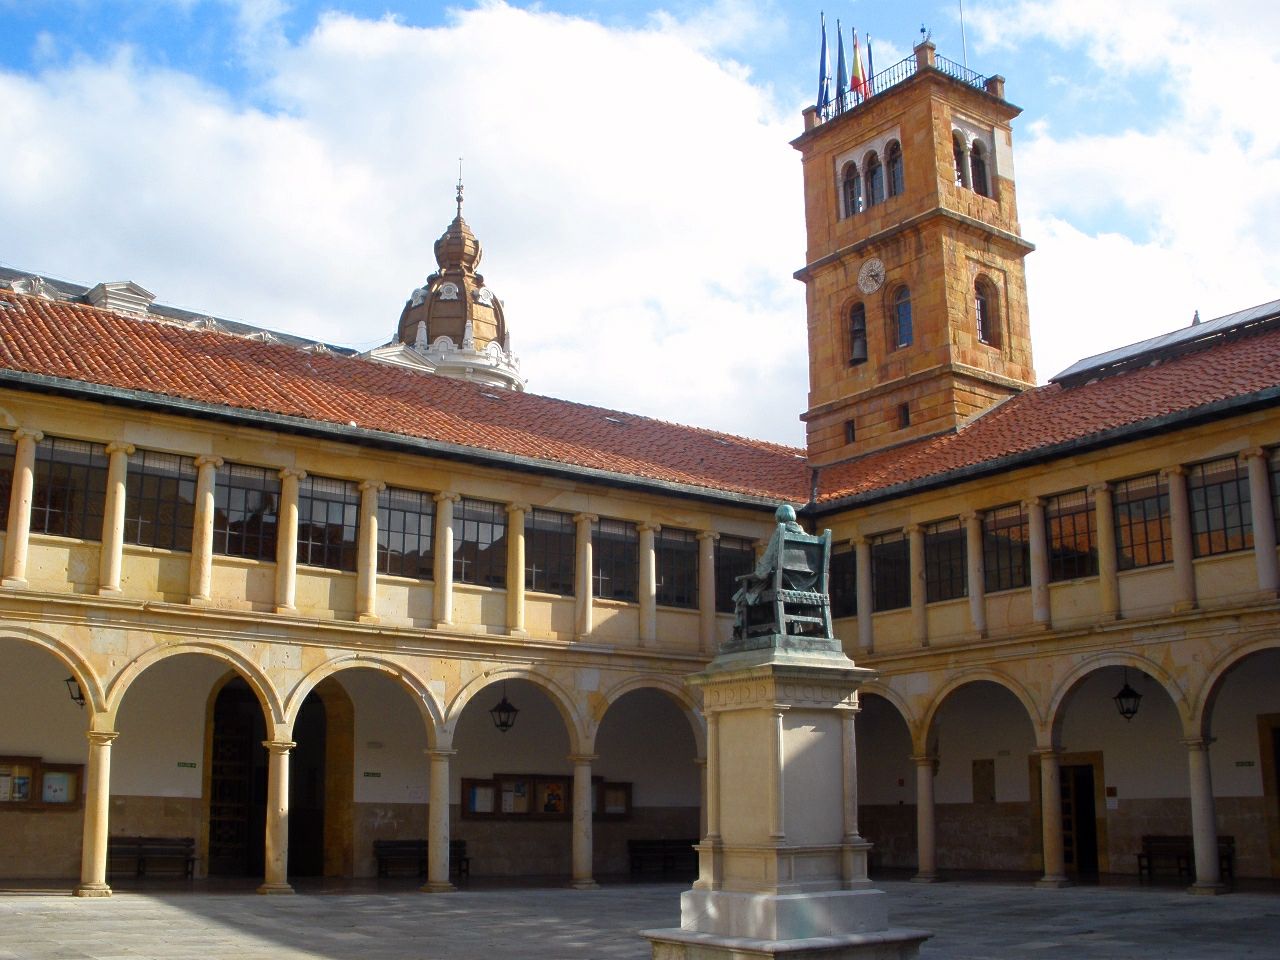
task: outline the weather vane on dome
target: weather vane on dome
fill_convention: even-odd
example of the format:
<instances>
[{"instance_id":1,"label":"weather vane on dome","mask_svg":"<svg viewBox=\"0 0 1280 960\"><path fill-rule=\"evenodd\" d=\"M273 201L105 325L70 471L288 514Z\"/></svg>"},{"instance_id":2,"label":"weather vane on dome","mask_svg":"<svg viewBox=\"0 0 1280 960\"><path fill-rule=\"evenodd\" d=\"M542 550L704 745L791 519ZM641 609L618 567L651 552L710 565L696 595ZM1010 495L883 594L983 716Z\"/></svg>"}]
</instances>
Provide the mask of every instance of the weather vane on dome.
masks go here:
<instances>
[{"instance_id":1,"label":"weather vane on dome","mask_svg":"<svg viewBox=\"0 0 1280 960\"><path fill-rule=\"evenodd\" d=\"M457 208L457 216L461 218L461 209L463 201L462 164L463 158L459 157L459 173L456 196Z\"/></svg>"}]
</instances>

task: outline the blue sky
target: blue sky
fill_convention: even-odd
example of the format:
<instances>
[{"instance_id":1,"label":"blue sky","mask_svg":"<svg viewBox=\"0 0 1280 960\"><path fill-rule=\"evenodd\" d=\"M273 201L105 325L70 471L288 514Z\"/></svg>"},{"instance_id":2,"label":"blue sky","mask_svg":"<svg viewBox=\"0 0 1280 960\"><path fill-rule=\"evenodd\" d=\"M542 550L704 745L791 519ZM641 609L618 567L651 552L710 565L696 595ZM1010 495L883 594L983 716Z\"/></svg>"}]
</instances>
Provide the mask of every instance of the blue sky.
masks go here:
<instances>
[{"instance_id":1,"label":"blue sky","mask_svg":"<svg viewBox=\"0 0 1280 960\"><path fill-rule=\"evenodd\" d=\"M803 290L790 274L804 263L798 158L786 143L801 131L800 109L815 97L819 14L873 37L877 70L908 54L925 23L941 55L962 61L958 3L585 2L432 4L255 0L135 0L131 3L0 0L0 90L12 143L0 158L0 263L81 282L132 278L171 304L367 348L389 338L404 299L432 268L431 244L450 219L457 156L466 156L467 219L486 246L485 277L504 302L531 391L799 444L806 388ZM1197 308L1207 318L1280 296L1280 124L1269 91L1280 89L1275 4L1241 0L1213 11L1188 0L970 0L965 5L969 66L1007 77L1007 97L1025 110L1013 129L1022 232L1039 247L1027 262L1037 369L1043 380L1081 356L1185 324Z\"/></svg>"}]
</instances>

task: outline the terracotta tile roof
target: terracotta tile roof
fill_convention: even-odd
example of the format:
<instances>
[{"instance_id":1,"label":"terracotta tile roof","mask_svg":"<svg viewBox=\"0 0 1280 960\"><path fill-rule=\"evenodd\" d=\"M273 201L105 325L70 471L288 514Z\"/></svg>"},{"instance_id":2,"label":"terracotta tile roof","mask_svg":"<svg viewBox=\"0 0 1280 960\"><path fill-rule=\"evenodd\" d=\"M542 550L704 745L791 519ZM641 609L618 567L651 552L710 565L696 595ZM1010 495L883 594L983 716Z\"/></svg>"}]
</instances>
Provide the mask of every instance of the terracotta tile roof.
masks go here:
<instances>
[{"instance_id":1,"label":"terracotta tile roof","mask_svg":"<svg viewBox=\"0 0 1280 960\"><path fill-rule=\"evenodd\" d=\"M346 425L353 421L359 428L539 461L552 467L568 466L735 495L799 502L807 500L809 471L802 450L535 395L503 391L362 359L204 330L154 319L128 317L81 304L0 291L0 368L237 409Z\"/></svg>"},{"instance_id":2,"label":"terracotta tile roof","mask_svg":"<svg viewBox=\"0 0 1280 960\"><path fill-rule=\"evenodd\" d=\"M1161 418L1212 410L1212 406L1280 386L1280 326L1273 326L1208 343L1196 351L1068 387L1056 382L1024 392L987 411L956 432L932 437L830 466L820 471L818 503L891 494L899 488L973 468L994 467L1008 460L1073 449L1105 438L1110 433L1156 426Z\"/></svg>"}]
</instances>

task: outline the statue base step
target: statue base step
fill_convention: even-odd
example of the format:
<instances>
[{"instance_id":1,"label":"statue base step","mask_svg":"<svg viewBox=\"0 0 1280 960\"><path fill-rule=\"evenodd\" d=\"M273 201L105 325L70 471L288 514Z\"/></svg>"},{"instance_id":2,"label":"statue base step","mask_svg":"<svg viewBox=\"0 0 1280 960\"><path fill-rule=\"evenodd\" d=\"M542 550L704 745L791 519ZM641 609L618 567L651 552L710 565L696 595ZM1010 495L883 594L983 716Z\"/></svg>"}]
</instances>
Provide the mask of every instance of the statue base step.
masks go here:
<instances>
[{"instance_id":1,"label":"statue base step","mask_svg":"<svg viewBox=\"0 0 1280 960\"><path fill-rule=\"evenodd\" d=\"M722 936L678 929L649 930L640 932L651 944L653 960L765 960L777 957L786 960L913 960L918 957L921 944L932 935L924 931L899 928L891 928L873 932L809 938L782 941Z\"/></svg>"},{"instance_id":2,"label":"statue base step","mask_svg":"<svg viewBox=\"0 0 1280 960\"><path fill-rule=\"evenodd\" d=\"M681 930L725 937L769 941L784 941L885 931L888 926L887 900L883 891L868 888L787 894L694 890L681 893Z\"/></svg>"}]
</instances>

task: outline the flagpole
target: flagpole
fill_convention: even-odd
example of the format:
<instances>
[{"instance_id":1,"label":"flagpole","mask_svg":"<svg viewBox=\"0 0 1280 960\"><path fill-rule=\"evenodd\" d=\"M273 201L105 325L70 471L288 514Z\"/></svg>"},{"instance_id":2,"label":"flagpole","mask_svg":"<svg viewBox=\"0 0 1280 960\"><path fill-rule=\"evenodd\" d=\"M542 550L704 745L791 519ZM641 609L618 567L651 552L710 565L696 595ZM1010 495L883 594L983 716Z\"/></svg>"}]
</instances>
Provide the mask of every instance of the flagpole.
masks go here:
<instances>
[{"instance_id":1,"label":"flagpole","mask_svg":"<svg viewBox=\"0 0 1280 960\"><path fill-rule=\"evenodd\" d=\"M867 67L868 72L867 81L867 88L870 94L874 94L874 88L872 84L875 75L872 48L872 39L869 33L867 35L867 58L868 62Z\"/></svg>"},{"instance_id":2,"label":"flagpole","mask_svg":"<svg viewBox=\"0 0 1280 960\"><path fill-rule=\"evenodd\" d=\"M963 62L966 69L968 69L967 58L967 42L965 32L963 0L959 0L960 25L962 37L962 48Z\"/></svg>"}]
</instances>

